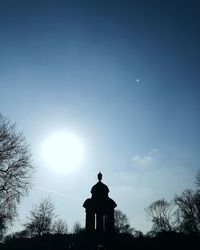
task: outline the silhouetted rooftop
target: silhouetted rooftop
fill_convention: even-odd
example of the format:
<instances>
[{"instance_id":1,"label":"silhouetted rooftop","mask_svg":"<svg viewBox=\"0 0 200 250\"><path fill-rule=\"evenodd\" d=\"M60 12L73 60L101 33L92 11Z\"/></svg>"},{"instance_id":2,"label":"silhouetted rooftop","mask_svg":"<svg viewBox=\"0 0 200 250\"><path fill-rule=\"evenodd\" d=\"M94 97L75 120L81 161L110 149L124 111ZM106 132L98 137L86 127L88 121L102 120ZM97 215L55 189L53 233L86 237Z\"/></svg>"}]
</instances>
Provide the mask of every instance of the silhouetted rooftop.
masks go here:
<instances>
[{"instance_id":1,"label":"silhouetted rooftop","mask_svg":"<svg viewBox=\"0 0 200 250\"><path fill-rule=\"evenodd\" d=\"M108 185L106 185L99 180L99 182L94 185L91 190L92 196L108 196L109 190L110 189L106 186Z\"/></svg>"},{"instance_id":2,"label":"silhouetted rooftop","mask_svg":"<svg viewBox=\"0 0 200 250\"><path fill-rule=\"evenodd\" d=\"M98 176L98 180L99 180L91 189L92 197L88 199L84 202L83 207L88 208L90 208L94 210L102 210L100 211L113 209L117 206L115 202L109 197L108 198L109 188L105 184L101 182L102 178L102 174L99 172Z\"/></svg>"}]
</instances>

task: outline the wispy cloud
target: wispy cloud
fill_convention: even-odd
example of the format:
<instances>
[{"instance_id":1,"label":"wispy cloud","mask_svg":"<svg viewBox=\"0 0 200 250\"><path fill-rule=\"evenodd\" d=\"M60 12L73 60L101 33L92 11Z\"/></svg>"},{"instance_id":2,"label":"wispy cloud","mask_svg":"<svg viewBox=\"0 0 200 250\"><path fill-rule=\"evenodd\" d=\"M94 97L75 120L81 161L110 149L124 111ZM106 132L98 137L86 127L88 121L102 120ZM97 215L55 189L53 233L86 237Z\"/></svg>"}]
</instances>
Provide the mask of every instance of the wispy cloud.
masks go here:
<instances>
[{"instance_id":1,"label":"wispy cloud","mask_svg":"<svg viewBox=\"0 0 200 250\"><path fill-rule=\"evenodd\" d=\"M152 163L153 163L155 155L155 153L159 150L157 149L154 149L150 150L147 154L141 155L136 155L132 157L132 161L138 165L143 166L147 166L151 164Z\"/></svg>"},{"instance_id":2,"label":"wispy cloud","mask_svg":"<svg viewBox=\"0 0 200 250\"><path fill-rule=\"evenodd\" d=\"M78 200L82 200L78 197L69 195L64 193L49 189L42 187L35 187L35 189L46 192L54 194L61 196L63 196L71 199Z\"/></svg>"}]
</instances>

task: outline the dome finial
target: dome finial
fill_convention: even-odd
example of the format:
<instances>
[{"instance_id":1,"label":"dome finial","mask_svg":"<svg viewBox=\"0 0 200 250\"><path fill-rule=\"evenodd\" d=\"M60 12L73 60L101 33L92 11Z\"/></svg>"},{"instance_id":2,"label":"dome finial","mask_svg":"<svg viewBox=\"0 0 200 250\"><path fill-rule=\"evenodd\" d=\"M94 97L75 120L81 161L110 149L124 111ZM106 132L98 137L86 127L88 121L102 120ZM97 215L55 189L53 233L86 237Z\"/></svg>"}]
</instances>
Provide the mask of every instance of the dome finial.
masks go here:
<instances>
[{"instance_id":1,"label":"dome finial","mask_svg":"<svg viewBox=\"0 0 200 250\"><path fill-rule=\"evenodd\" d=\"M97 176L99 181L100 183L102 179L102 175L100 171Z\"/></svg>"}]
</instances>

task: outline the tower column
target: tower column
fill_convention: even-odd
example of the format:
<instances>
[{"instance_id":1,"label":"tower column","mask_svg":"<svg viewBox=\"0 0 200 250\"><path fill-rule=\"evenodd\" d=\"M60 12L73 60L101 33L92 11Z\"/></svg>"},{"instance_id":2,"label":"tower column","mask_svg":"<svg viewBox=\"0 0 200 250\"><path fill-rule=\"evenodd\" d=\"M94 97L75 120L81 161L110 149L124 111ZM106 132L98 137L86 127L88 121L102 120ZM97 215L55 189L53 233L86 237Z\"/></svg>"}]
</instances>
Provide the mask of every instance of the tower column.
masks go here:
<instances>
[{"instance_id":1,"label":"tower column","mask_svg":"<svg viewBox=\"0 0 200 250\"><path fill-rule=\"evenodd\" d=\"M86 212L86 230L89 231L94 231L95 229L95 215L92 211L87 209Z\"/></svg>"},{"instance_id":2,"label":"tower column","mask_svg":"<svg viewBox=\"0 0 200 250\"><path fill-rule=\"evenodd\" d=\"M109 232L113 232L114 230L114 211L113 211L109 212L109 214L107 216L107 222L106 220L107 224L107 229Z\"/></svg>"}]
</instances>

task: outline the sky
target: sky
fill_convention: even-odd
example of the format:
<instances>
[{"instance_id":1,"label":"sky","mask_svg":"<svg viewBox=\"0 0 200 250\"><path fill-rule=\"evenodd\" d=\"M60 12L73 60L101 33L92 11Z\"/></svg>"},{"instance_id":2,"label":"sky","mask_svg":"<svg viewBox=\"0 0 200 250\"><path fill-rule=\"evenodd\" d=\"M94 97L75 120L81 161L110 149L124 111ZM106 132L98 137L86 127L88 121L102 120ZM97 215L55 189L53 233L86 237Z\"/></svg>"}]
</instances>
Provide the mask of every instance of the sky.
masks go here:
<instances>
[{"instance_id":1,"label":"sky","mask_svg":"<svg viewBox=\"0 0 200 250\"><path fill-rule=\"evenodd\" d=\"M12 230L19 230L26 221L32 206L48 196L54 201L57 214L72 228L75 222L85 223L85 212L82 204L90 195L91 188L97 181L97 172L102 171L103 181L110 189L109 196L116 201L118 209L125 213L133 227L144 232L151 230L151 224L146 217L145 210L153 201L162 198L170 200L187 188L194 188L195 176L200 167L200 73L199 69L200 53L200 19L199 15L200 5L199 1L171 0L102 1L34 0L0 0L0 112L18 125L17 129L22 131L31 148L35 171L33 180L34 186L27 197L23 198L18 208L19 215ZM81 140L85 149L85 156L78 168L69 173L70 165L61 173L50 167L42 156L42 146L49 136L61 131L66 131L74 134Z\"/></svg>"}]
</instances>

